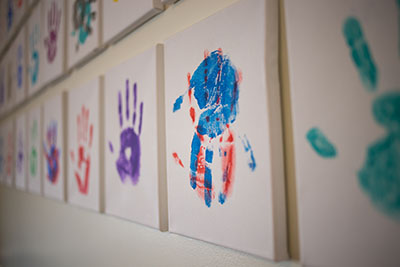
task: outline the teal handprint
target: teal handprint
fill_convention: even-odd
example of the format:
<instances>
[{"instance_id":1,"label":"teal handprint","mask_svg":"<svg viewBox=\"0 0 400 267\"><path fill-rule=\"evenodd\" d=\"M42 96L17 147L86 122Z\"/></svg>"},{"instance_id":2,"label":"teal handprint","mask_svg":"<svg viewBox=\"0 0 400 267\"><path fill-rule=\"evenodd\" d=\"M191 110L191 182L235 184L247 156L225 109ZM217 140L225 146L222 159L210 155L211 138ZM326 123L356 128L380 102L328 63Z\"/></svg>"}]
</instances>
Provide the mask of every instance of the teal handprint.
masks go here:
<instances>
[{"instance_id":1,"label":"teal handprint","mask_svg":"<svg viewBox=\"0 0 400 267\"><path fill-rule=\"evenodd\" d=\"M386 132L384 136L379 139L368 146L366 153L364 164L358 172L358 180L361 187L375 205L381 210L395 218L400 218L400 93L399 87L389 92L379 96L373 101L372 108L372 113L376 122L384 128ZM343 32L346 41L350 49L350 53L354 64L358 70L362 82L365 88L369 91L375 91L378 87L378 71L366 40L360 23L356 17L349 17L344 21ZM400 0L396 1L400 6Z\"/></svg>"}]
</instances>

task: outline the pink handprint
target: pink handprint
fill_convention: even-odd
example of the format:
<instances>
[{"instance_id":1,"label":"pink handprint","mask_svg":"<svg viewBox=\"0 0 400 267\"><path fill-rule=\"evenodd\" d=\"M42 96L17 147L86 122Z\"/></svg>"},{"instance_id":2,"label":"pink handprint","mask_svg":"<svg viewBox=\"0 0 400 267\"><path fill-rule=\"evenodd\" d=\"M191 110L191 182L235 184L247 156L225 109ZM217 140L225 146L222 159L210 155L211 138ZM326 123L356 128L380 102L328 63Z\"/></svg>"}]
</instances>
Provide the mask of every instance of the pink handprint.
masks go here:
<instances>
[{"instance_id":1,"label":"pink handprint","mask_svg":"<svg viewBox=\"0 0 400 267\"><path fill-rule=\"evenodd\" d=\"M75 176L78 186L78 188L81 193L86 195L88 192L89 179L90 171L90 164L91 160L90 155L90 150L92 145L93 133L93 124L89 124L89 110L82 106L81 114L77 116L77 139L78 143L77 160L77 168L75 171ZM75 163L75 155L73 151L71 151L70 156L73 163ZM81 165L85 165L84 167Z\"/></svg>"},{"instance_id":2,"label":"pink handprint","mask_svg":"<svg viewBox=\"0 0 400 267\"><path fill-rule=\"evenodd\" d=\"M56 55L57 49L57 37L60 24L61 16L61 11L58 7L56 2L54 0L51 4L51 7L47 15L47 23L48 37L45 38L44 42L45 46L47 49L47 59L49 63L52 63Z\"/></svg>"}]
</instances>

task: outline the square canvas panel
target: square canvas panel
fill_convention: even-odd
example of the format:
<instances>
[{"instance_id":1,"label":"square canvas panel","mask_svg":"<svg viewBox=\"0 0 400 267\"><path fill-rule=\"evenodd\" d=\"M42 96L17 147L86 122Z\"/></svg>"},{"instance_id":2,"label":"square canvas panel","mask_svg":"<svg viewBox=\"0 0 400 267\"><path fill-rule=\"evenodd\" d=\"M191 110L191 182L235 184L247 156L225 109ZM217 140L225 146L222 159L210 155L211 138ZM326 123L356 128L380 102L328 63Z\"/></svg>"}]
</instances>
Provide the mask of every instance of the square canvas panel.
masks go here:
<instances>
[{"instance_id":1,"label":"square canvas panel","mask_svg":"<svg viewBox=\"0 0 400 267\"><path fill-rule=\"evenodd\" d=\"M12 89L15 95L15 104L17 105L23 101L26 97L27 92L26 73L26 58L27 60L26 52L27 54L26 45L26 27L22 27L13 44L12 49L11 73L12 85Z\"/></svg>"},{"instance_id":2,"label":"square canvas panel","mask_svg":"<svg viewBox=\"0 0 400 267\"><path fill-rule=\"evenodd\" d=\"M51 198L59 200L64 200L64 148L64 123L63 119L64 105L64 94L58 94L53 96L44 103L43 114L43 120L44 120L42 133L43 159L43 164L42 166L44 171L43 190L45 196Z\"/></svg>"},{"instance_id":3,"label":"square canvas panel","mask_svg":"<svg viewBox=\"0 0 400 267\"><path fill-rule=\"evenodd\" d=\"M27 178L27 172L26 174L27 166L27 133L26 129L27 124L26 117L25 113L19 115L16 119L15 142L14 154L15 170L15 180L16 188L22 190L26 190Z\"/></svg>"},{"instance_id":4,"label":"square canvas panel","mask_svg":"<svg viewBox=\"0 0 400 267\"><path fill-rule=\"evenodd\" d=\"M267 66L271 72L268 77L277 80L277 64L266 65L266 42L277 44L277 29L266 32L266 22L277 25L277 1L270 1L254 0L238 2L167 40L165 44L165 65L167 158L169 221L170 231L254 254L271 259L287 259L283 165L279 97L279 85L271 86L267 78ZM277 50L270 49L268 55L277 58Z\"/></svg>"},{"instance_id":5,"label":"square canvas panel","mask_svg":"<svg viewBox=\"0 0 400 267\"><path fill-rule=\"evenodd\" d=\"M83 207L99 211L100 187L100 145L99 132L100 126L99 103L100 99L99 84L99 79L97 78L69 92L68 97L68 171L68 202Z\"/></svg>"},{"instance_id":6,"label":"square canvas panel","mask_svg":"<svg viewBox=\"0 0 400 267\"><path fill-rule=\"evenodd\" d=\"M40 106L39 106L32 109L27 112L28 120L28 127L27 131L28 135L28 144L27 159L28 169L27 173L28 185L28 191L37 194L41 194L42 190L42 168L41 160L42 146L41 138L42 122L42 110Z\"/></svg>"},{"instance_id":7,"label":"square canvas panel","mask_svg":"<svg viewBox=\"0 0 400 267\"><path fill-rule=\"evenodd\" d=\"M7 52L4 57L5 69L5 79L6 77L5 84L5 110L6 112L13 108L15 104L15 94L14 87L13 72L13 50L12 48L7 51Z\"/></svg>"},{"instance_id":8,"label":"square canvas panel","mask_svg":"<svg viewBox=\"0 0 400 267\"><path fill-rule=\"evenodd\" d=\"M398 250L400 246L400 138L398 128L400 115L400 55L398 34L399 2L393 1L352 0L348 1L309 1L285 1L292 114L299 217L299 228L301 261L308 266L398 266L400 262Z\"/></svg>"},{"instance_id":9,"label":"square canvas panel","mask_svg":"<svg viewBox=\"0 0 400 267\"><path fill-rule=\"evenodd\" d=\"M43 64L39 63L43 60L43 56L41 53L41 48L42 34L43 28L41 23L42 21L41 17L43 16L41 2L34 8L27 22L28 32L28 94L30 95L34 94L38 90L42 84L42 80L43 72L41 68Z\"/></svg>"},{"instance_id":10,"label":"square canvas panel","mask_svg":"<svg viewBox=\"0 0 400 267\"><path fill-rule=\"evenodd\" d=\"M43 84L50 82L59 76L63 73L64 68L65 26L66 17L65 6L65 0L44 0L43 3L42 24L43 26L42 37L40 45L42 58L41 63L42 64L41 68L43 72L42 80Z\"/></svg>"},{"instance_id":11,"label":"square canvas panel","mask_svg":"<svg viewBox=\"0 0 400 267\"><path fill-rule=\"evenodd\" d=\"M154 16L162 11L163 6L159 0L120 0L116 1L103 1L103 39L105 43L116 37L117 39L119 35L123 35L128 31L133 29L139 26L147 20Z\"/></svg>"},{"instance_id":12,"label":"square canvas panel","mask_svg":"<svg viewBox=\"0 0 400 267\"><path fill-rule=\"evenodd\" d=\"M114 68L105 74L105 209L106 213L128 219L155 228L160 228L159 204L157 132L156 99L156 49L152 48L130 59Z\"/></svg>"},{"instance_id":13,"label":"square canvas panel","mask_svg":"<svg viewBox=\"0 0 400 267\"><path fill-rule=\"evenodd\" d=\"M67 47L68 51L68 67L70 68L83 59L96 49L99 45L99 22L100 18L99 13L99 4L100 0L72 0L67 2L68 15L67 20L67 35L68 43Z\"/></svg>"},{"instance_id":14,"label":"square canvas panel","mask_svg":"<svg viewBox=\"0 0 400 267\"><path fill-rule=\"evenodd\" d=\"M14 144L15 136L15 128L14 121L13 119L9 119L1 126L3 127L4 149L4 155L3 153L4 159L4 183L10 187L14 185L14 154L15 142Z\"/></svg>"}]
</instances>

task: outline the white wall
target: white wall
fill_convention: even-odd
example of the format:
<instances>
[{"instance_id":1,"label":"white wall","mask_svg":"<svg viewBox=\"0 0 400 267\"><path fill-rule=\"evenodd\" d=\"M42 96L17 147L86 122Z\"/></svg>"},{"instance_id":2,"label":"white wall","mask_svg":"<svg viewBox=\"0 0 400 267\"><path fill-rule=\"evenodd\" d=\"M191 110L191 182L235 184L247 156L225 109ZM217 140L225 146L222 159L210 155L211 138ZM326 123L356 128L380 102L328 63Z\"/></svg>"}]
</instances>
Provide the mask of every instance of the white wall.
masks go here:
<instances>
[{"instance_id":1,"label":"white wall","mask_svg":"<svg viewBox=\"0 0 400 267\"><path fill-rule=\"evenodd\" d=\"M113 217L88 211L69 205L1 186L0 187L0 263L6 266L300 266L295 262L275 263L243 253L173 234L165 233ZM118 44L108 49L79 70L74 72L64 80L49 89L15 112L23 112L32 105L42 103L50 96L69 88L73 88L102 74L107 70L125 60L163 41L174 34L232 4L236 0L182 0L144 25Z\"/></svg>"}]
</instances>

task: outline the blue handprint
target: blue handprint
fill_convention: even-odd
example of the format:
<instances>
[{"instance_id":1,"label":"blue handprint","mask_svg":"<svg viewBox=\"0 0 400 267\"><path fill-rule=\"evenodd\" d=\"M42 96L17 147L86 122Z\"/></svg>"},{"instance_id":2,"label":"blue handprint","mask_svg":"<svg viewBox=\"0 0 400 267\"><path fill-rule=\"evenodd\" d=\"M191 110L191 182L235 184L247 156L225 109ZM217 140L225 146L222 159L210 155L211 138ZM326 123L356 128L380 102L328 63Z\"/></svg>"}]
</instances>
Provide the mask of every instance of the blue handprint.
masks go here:
<instances>
[{"instance_id":1,"label":"blue handprint","mask_svg":"<svg viewBox=\"0 0 400 267\"><path fill-rule=\"evenodd\" d=\"M7 30L10 30L12 26L13 22L14 15L14 11L13 0L8 0L7 3Z\"/></svg>"},{"instance_id":2,"label":"blue handprint","mask_svg":"<svg viewBox=\"0 0 400 267\"><path fill-rule=\"evenodd\" d=\"M137 86L134 82L133 91L133 108L132 127L125 127L120 134L120 145L119 156L116 162L116 168L123 183L124 183L128 177L135 186L138 183L140 175L140 165L141 151L140 136L142 128L143 102L140 103L139 112L139 120L138 131L136 132L134 128L136 124L137 108ZM120 126L123 129L123 119L124 115L123 112L121 91L118 94L118 110ZM126 83L126 120L129 124L130 113L129 106L129 81L127 78ZM112 143L108 142L110 150L113 154L114 150Z\"/></svg>"}]
</instances>

